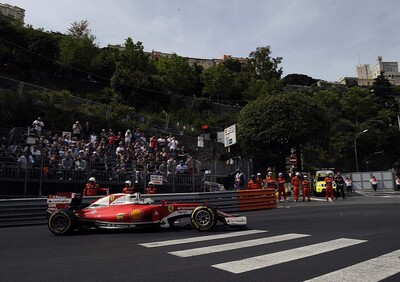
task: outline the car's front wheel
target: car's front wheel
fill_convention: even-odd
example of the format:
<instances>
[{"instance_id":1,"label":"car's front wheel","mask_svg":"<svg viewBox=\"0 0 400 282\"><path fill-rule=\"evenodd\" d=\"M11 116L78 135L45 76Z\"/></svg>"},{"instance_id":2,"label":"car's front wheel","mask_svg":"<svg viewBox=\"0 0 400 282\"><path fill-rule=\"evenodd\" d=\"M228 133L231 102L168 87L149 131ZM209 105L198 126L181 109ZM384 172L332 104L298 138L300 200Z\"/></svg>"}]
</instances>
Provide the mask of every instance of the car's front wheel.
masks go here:
<instances>
[{"instance_id":1,"label":"car's front wheel","mask_svg":"<svg viewBox=\"0 0 400 282\"><path fill-rule=\"evenodd\" d=\"M213 230L217 223L217 215L216 211L212 208L207 206L200 206L196 208L195 208L191 214L191 224L196 230L201 231L209 231Z\"/></svg>"},{"instance_id":2,"label":"car's front wheel","mask_svg":"<svg viewBox=\"0 0 400 282\"><path fill-rule=\"evenodd\" d=\"M53 213L50 217L48 221L48 227L51 232L56 235L65 235L69 234L75 229L77 221L77 217L73 211L66 209L62 209L64 210L59 210Z\"/></svg>"}]
</instances>

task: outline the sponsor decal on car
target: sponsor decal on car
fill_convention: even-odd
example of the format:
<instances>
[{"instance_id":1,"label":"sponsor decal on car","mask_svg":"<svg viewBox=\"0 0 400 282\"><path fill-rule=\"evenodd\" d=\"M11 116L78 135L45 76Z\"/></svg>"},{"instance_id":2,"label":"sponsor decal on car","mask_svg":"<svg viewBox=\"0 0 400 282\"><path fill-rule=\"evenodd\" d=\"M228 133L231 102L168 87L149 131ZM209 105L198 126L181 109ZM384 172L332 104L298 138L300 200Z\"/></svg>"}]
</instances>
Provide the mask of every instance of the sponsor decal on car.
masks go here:
<instances>
[{"instance_id":1,"label":"sponsor decal on car","mask_svg":"<svg viewBox=\"0 0 400 282\"><path fill-rule=\"evenodd\" d=\"M124 213L118 213L116 216L116 220L118 221L122 221L124 217Z\"/></svg>"},{"instance_id":2,"label":"sponsor decal on car","mask_svg":"<svg viewBox=\"0 0 400 282\"><path fill-rule=\"evenodd\" d=\"M138 221L142 219L144 215L144 213L142 209L136 209L132 210L129 214L130 219L133 221Z\"/></svg>"}]
</instances>

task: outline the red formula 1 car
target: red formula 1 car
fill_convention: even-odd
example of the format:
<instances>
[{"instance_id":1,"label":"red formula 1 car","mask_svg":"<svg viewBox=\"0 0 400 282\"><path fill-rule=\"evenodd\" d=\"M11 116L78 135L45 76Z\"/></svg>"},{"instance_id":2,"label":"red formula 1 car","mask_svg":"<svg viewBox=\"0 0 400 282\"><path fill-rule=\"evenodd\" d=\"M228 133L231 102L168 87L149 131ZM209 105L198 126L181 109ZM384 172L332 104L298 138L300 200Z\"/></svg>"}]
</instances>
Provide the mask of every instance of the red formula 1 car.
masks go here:
<instances>
[{"instance_id":1,"label":"red formula 1 car","mask_svg":"<svg viewBox=\"0 0 400 282\"><path fill-rule=\"evenodd\" d=\"M230 215L212 207L195 203L169 203L165 201L159 204L155 204L151 198L142 198L140 193L126 194L121 193L108 195L97 200L86 206L80 205L81 199L73 193L61 193L56 195L50 195L47 200L48 206L48 227L50 231L56 235L66 235L77 229L90 228L121 229L130 229L147 226L172 227L177 219L184 218L190 218L190 223L196 230L203 231L211 231L216 225L218 220L228 225L242 227L247 225L247 218L243 216Z\"/></svg>"}]
</instances>

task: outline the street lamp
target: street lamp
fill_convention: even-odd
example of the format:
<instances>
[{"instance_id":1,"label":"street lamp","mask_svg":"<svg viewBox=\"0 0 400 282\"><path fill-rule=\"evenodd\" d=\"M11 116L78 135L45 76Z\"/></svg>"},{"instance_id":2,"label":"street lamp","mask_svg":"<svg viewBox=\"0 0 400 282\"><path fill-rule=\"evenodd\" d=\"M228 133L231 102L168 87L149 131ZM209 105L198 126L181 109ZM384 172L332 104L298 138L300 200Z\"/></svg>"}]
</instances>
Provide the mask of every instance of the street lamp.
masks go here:
<instances>
[{"instance_id":1,"label":"street lamp","mask_svg":"<svg viewBox=\"0 0 400 282\"><path fill-rule=\"evenodd\" d=\"M358 172L359 171L358 166L357 148L357 142L356 144L358 136L368 131L368 129L366 129L360 132L355 136L354 143L355 156L356 166L356 172Z\"/></svg>"}]
</instances>

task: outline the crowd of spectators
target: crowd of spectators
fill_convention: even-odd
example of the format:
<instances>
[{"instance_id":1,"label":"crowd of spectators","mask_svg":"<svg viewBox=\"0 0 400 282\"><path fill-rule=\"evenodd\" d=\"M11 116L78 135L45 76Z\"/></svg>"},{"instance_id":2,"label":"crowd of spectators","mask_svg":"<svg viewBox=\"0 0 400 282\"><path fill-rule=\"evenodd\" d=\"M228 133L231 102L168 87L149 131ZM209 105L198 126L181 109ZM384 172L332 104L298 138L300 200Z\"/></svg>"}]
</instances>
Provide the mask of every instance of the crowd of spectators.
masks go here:
<instances>
[{"instance_id":1,"label":"crowd of spectators","mask_svg":"<svg viewBox=\"0 0 400 282\"><path fill-rule=\"evenodd\" d=\"M128 174L138 182L142 176L142 171L146 170L149 173L157 173L167 176L173 174L186 174L195 172L194 159L187 153L185 148L172 134L162 135L147 135L138 128L132 130L128 129L124 132L120 131L116 132L112 129L103 129L99 132L95 132L87 121L83 127L77 120L71 128L71 132L53 133L49 130L44 130L44 124L40 117L33 122L29 135L35 140L31 146L23 142L18 143L14 142L8 143L5 138L1 139L0 148L0 162L15 163L20 169L26 169L27 166L44 168L44 175L60 171L67 172L66 177L70 178L74 177L80 179L89 172L96 171L111 171L113 175Z\"/></svg>"}]
</instances>

